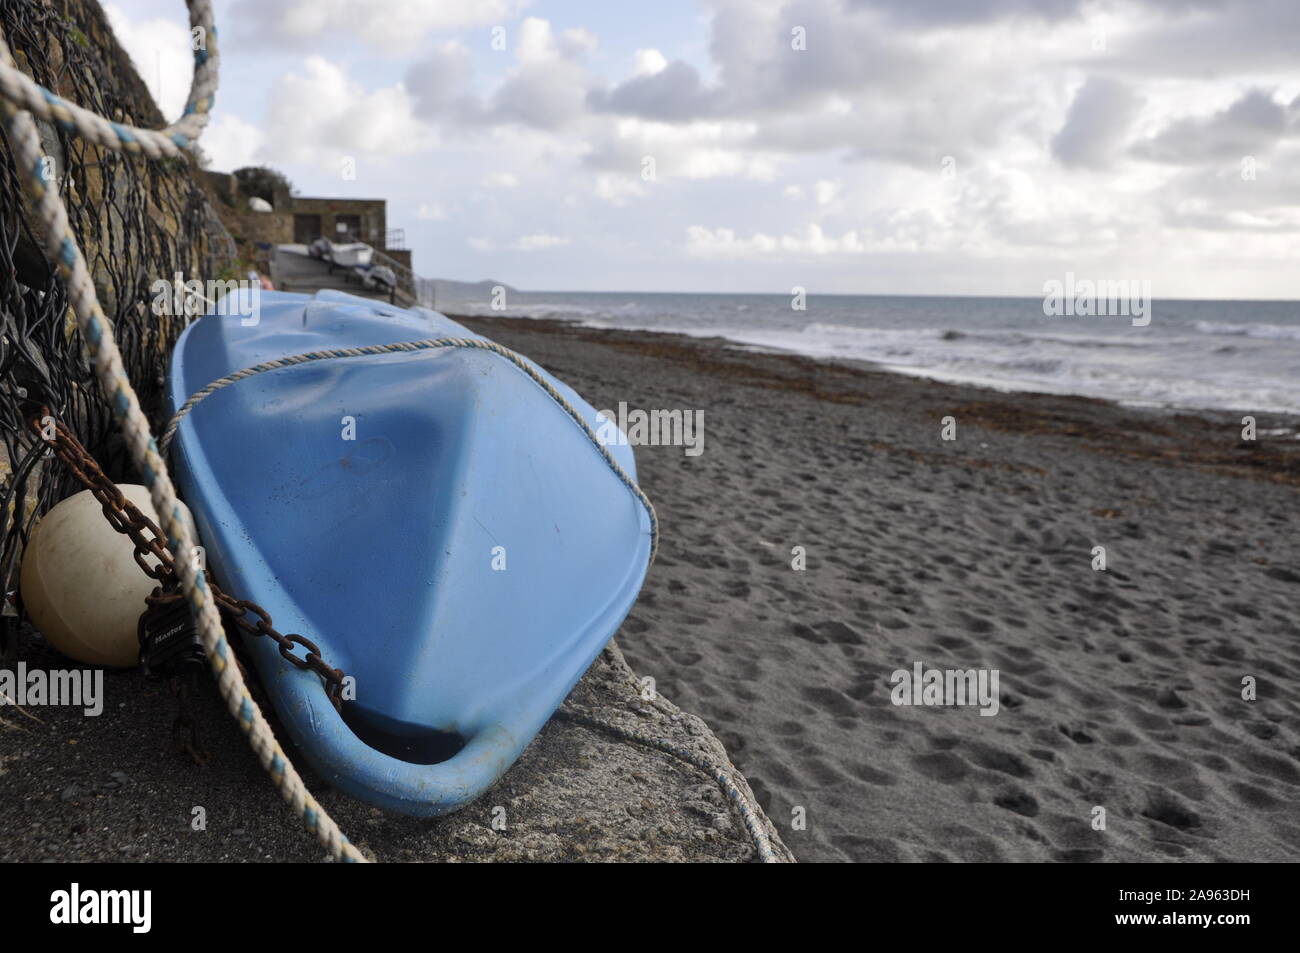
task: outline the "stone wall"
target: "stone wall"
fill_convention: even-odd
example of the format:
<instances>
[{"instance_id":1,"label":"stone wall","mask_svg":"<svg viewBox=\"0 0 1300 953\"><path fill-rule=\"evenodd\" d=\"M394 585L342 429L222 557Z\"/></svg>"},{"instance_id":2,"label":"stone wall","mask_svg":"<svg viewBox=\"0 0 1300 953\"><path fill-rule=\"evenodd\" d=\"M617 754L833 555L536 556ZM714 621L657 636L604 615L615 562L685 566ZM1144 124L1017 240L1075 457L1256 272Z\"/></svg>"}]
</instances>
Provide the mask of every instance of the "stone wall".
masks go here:
<instances>
[{"instance_id":1,"label":"stone wall","mask_svg":"<svg viewBox=\"0 0 1300 953\"><path fill-rule=\"evenodd\" d=\"M0 860L314 860L321 849L286 809L207 679L193 701L213 763L202 770L175 756L169 731L176 703L165 686L124 670L110 674L113 703L102 718L85 719L74 707L44 709L38 725L0 731ZM365 853L388 860L753 860L751 841L710 775L662 753L559 719L551 721L489 795L454 816L433 822L384 815L309 778L312 788ZM269 218L222 203L185 161L149 162L99 150L46 126L42 131L70 217L143 404L158 426L167 361L184 321L152 313L152 281L175 276L218 278L244 267L212 204L219 201L242 238ZM0 431L5 497L0 576L12 577L31 519L78 488L58 466L43 466L43 448L23 426L27 399L41 401L71 426L116 479L133 482L108 411L84 358L62 285L42 252L39 232L11 156L0 142L0 230L13 238L0 243ZM117 121L159 128L163 120L93 0L0 0L0 23L21 67L58 93ZM705 724L659 697L649 702L612 644L576 688L569 702L594 715L726 763L726 753ZM7 626L0 628L0 656L48 669L70 665L29 627ZM301 206L328 217L361 207L364 237L382 246L387 223L382 200L306 199ZM195 803L214 806L212 830L197 836L184 821ZM510 815L508 832L493 827L493 808L505 805ZM782 859L790 857L765 817L761 819Z\"/></svg>"},{"instance_id":2,"label":"stone wall","mask_svg":"<svg viewBox=\"0 0 1300 953\"><path fill-rule=\"evenodd\" d=\"M408 249L386 249L383 253L409 270L412 270L412 252Z\"/></svg>"},{"instance_id":3,"label":"stone wall","mask_svg":"<svg viewBox=\"0 0 1300 953\"><path fill-rule=\"evenodd\" d=\"M239 268L237 250L194 173L194 165L183 160L147 161L93 146L50 125L38 123L42 143L53 168L53 185L65 199L73 232L85 256L104 312L112 319L127 368L147 414L160 416L162 381L172 344L183 328L182 321L151 313L152 283L179 274L206 279L233 275ZM83 355L62 283L44 254L42 228L8 146L0 139L0 231L8 238L0 244L0 421L0 471L8 505L0 517L0 583L12 575L29 521L74 489L60 468L45 468L24 424L26 400L44 404L71 426L114 476L123 477L125 460L109 413ZM62 96L115 121L160 128L164 120L125 53L118 44L99 5L91 0L2 0L0 22L19 68Z\"/></svg>"},{"instance_id":4,"label":"stone wall","mask_svg":"<svg viewBox=\"0 0 1300 953\"><path fill-rule=\"evenodd\" d=\"M381 199L355 199L306 197L294 196L290 201L288 212L297 220L300 216L320 216L320 235L334 241L341 241L342 237L336 227L342 222L348 225L358 239L382 250L385 246L387 230L386 201ZM295 225L294 230L296 236L299 230ZM360 230L356 231L358 223Z\"/></svg>"},{"instance_id":5,"label":"stone wall","mask_svg":"<svg viewBox=\"0 0 1300 953\"><path fill-rule=\"evenodd\" d=\"M244 193L233 174L205 170L203 177L214 205L236 240L254 243L288 244L303 241L307 223L299 223L299 217L310 217L310 238L325 237L333 241L341 240L340 223L361 240L386 253L409 268L411 259L410 251L387 250L387 223L386 200L295 196L286 191L275 194L272 211L258 213L249 207L249 196Z\"/></svg>"}]
</instances>

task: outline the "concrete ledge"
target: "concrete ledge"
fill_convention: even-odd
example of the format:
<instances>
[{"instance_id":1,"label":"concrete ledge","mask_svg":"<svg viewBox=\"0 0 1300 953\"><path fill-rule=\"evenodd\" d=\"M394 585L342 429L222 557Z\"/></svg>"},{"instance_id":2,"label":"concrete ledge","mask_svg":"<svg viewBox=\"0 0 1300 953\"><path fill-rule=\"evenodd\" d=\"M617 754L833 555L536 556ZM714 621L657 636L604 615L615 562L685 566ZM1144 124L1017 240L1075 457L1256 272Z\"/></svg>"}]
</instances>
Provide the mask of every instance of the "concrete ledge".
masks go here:
<instances>
[{"instance_id":1,"label":"concrete ledge","mask_svg":"<svg viewBox=\"0 0 1300 953\"><path fill-rule=\"evenodd\" d=\"M87 718L79 708L28 708L39 723L4 705L0 716L0 861L220 861L321 860L325 853L280 800L207 680L195 705L211 763L202 769L170 749L175 703L167 687L132 672L105 671L103 714ZM339 794L308 774L308 786L362 851L378 860L421 862L527 861L753 861L756 855L748 833L711 777L673 756L554 718L487 796L457 814L430 821L390 815ZM637 681L617 647L611 643L576 688L569 701L602 718L633 727L727 762L724 748L705 724L662 698L643 702ZM22 635L17 655L31 668L75 668L28 628ZM763 818L779 858L791 859L774 828ZM194 830L195 808L202 808L206 829ZM494 818L504 818L505 830L493 829ZM749 792L742 776L734 770L735 782Z\"/></svg>"}]
</instances>

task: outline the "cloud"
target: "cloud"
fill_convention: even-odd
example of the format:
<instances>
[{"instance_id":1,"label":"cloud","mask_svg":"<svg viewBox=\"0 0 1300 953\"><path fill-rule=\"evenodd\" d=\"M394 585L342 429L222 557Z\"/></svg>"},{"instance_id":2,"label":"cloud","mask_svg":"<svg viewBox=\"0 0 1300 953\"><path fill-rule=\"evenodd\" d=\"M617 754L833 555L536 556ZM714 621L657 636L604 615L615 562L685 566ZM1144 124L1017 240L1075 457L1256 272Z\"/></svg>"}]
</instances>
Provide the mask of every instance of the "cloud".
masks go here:
<instances>
[{"instance_id":1,"label":"cloud","mask_svg":"<svg viewBox=\"0 0 1300 953\"><path fill-rule=\"evenodd\" d=\"M649 64L618 84L595 84L587 102L593 112L685 126L703 121L754 123L751 148L767 153L823 153L844 148L856 159L884 158L907 164L932 166L944 155L996 148L1022 127L1028 114L1041 107L1044 94L1035 73L1041 62L1054 58L1052 69L1060 71L1060 55L1046 49L1034 56L1042 26L1036 22L1010 35L999 25L929 34L901 29L887 18L889 11L832 0L794 0L788 3L747 0L708 0L713 13L710 34L711 80L699 66L677 59L652 70ZM803 29L808 48L794 49L791 29ZM1004 45L1018 50L1015 58L991 56L989 51Z\"/></svg>"},{"instance_id":2,"label":"cloud","mask_svg":"<svg viewBox=\"0 0 1300 953\"><path fill-rule=\"evenodd\" d=\"M353 80L343 68L313 54L303 62L303 73L285 73L270 92L266 123L268 152L280 160L309 161L335 168L341 156L400 156L417 152L431 144L431 134L415 114L413 100L402 84L370 90Z\"/></svg>"},{"instance_id":3,"label":"cloud","mask_svg":"<svg viewBox=\"0 0 1300 953\"><path fill-rule=\"evenodd\" d=\"M1279 145L1272 154L1259 157L1232 155L1207 165L1184 164L1150 196L1155 213L1163 224L1179 230L1230 234L1255 233L1261 235L1290 233L1292 239L1271 250L1258 245L1253 253L1270 256L1280 250L1293 256L1300 248L1295 238L1300 235L1300 142L1292 141Z\"/></svg>"},{"instance_id":4,"label":"cloud","mask_svg":"<svg viewBox=\"0 0 1300 953\"><path fill-rule=\"evenodd\" d=\"M526 0L352 0L236 0L230 18L241 41L257 44L314 44L327 35L341 36L350 40L359 38L387 54L413 49L430 32L499 25L513 19L526 4Z\"/></svg>"},{"instance_id":5,"label":"cloud","mask_svg":"<svg viewBox=\"0 0 1300 953\"><path fill-rule=\"evenodd\" d=\"M705 89L698 72L693 66L680 61L674 61L650 72L644 72L639 64L638 75L609 91L594 90L588 99L595 110L666 121L685 121L706 117L717 110L717 95Z\"/></svg>"},{"instance_id":6,"label":"cloud","mask_svg":"<svg viewBox=\"0 0 1300 953\"><path fill-rule=\"evenodd\" d=\"M472 94L473 67L472 56L468 48L458 41L452 40L439 45L429 56L419 59L409 67L405 75L404 84L414 99L416 112L422 117L430 119L472 113L476 108Z\"/></svg>"},{"instance_id":7,"label":"cloud","mask_svg":"<svg viewBox=\"0 0 1300 953\"><path fill-rule=\"evenodd\" d=\"M473 91L474 73L471 51L458 41L448 41L408 67L404 81L415 101L417 113L423 117L465 127L489 128L501 125L521 125L545 131L561 129L585 113L585 102L592 81L582 60L597 45L597 38L588 30L577 28L556 33L548 21L531 17L506 34L507 49L512 51L516 63L492 93L482 96Z\"/></svg>"},{"instance_id":8,"label":"cloud","mask_svg":"<svg viewBox=\"0 0 1300 953\"><path fill-rule=\"evenodd\" d=\"M875 96L888 95L915 84L927 68L938 63L912 35L889 28L876 10L835 0L796 0L788 4L770 4L756 7L750 0L714 0L715 12L712 25L710 52L720 74L716 96L727 115L763 115L815 105L829 96L872 92ZM797 27L804 31L806 49L795 49L792 32Z\"/></svg>"},{"instance_id":9,"label":"cloud","mask_svg":"<svg viewBox=\"0 0 1300 953\"><path fill-rule=\"evenodd\" d=\"M944 27L961 26L1019 18L1047 21L1057 21L1078 15L1084 7L1084 0L852 0L851 5L886 13L893 19L904 24L923 27Z\"/></svg>"},{"instance_id":10,"label":"cloud","mask_svg":"<svg viewBox=\"0 0 1300 953\"><path fill-rule=\"evenodd\" d=\"M1079 90L1069 108L1063 125L1051 142L1052 153L1063 165L1101 169L1109 164L1124 142L1139 105L1139 99L1127 84L1111 78L1093 75L1089 77Z\"/></svg>"},{"instance_id":11,"label":"cloud","mask_svg":"<svg viewBox=\"0 0 1300 953\"><path fill-rule=\"evenodd\" d=\"M818 205L824 206L830 204L838 195L841 189L841 183L828 180L820 180L814 184L813 190L815 199Z\"/></svg>"},{"instance_id":12,"label":"cloud","mask_svg":"<svg viewBox=\"0 0 1300 953\"><path fill-rule=\"evenodd\" d=\"M1270 92L1260 89L1251 89L1225 109L1206 117L1183 118L1169 125L1159 134L1134 146L1134 154L1160 162L1178 164L1190 164L1223 160L1237 160L1244 156L1266 153L1287 136L1300 133L1295 121L1300 118L1300 96L1288 106L1276 102Z\"/></svg>"},{"instance_id":13,"label":"cloud","mask_svg":"<svg viewBox=\"0 0 1300 953\"><path fill-rule=\"evenodd\" d=\"M104 10L115 35L132 60L138 74L145 83L167 122L179 119L186 103L192 79L194 62L190 47L190 35L181 19L153 18L134 21L116 4L106 4Z\"/></svg>"},{"instance_id":14,"label":"cloud","mask_svg":"<svg viewBox=\"0 0 1300 953\"><path fill-rule=\"evenodd\" d=\"M658 49L637 49L634 58L636 76L649 76L660 72L667 67L668 61Z\"/></svg>"},{"instance_id":15,"label":"cloud","mask_svg":"<svg viewBox=\"0 0 1300 953\"><path fill-rule=\"evenodd\" d=\"M523 236L504 246L500 246L491 239L482 237L473 237L468 239L467 243L474 250L478 252L491 252L502 250L529 252L550 249L567 245L572 241L568 238L544 233L538 233Z\"/></svg>"},{"instance_id":16,"label":"cloud","mask_svg":"<svg viewBox=\"0 0 1300 953\"><path fill-rule=\"evenodd\" d=\"M618 120L594 134L585 163L598 170L641 175L650 159L654 170L654 181L735 178L770 181L776 176L777 158L753 147L757 125L747 122L699 122L681 125L627 118Z\"/></svg>"},{"instance_id":17,"label":"cloud","mask_svg":"<svg viewBox=\"0 0 1300 953\"><path fill-rule=\"evenodd\" d=\"M619 207L626 205L629 199L645 197L648 193L647 187L639 180L629 175L619 175L611 173L602 173L597 175L593 191L596 196L612 205Z\"/></svg>"},{"instance_id":18,"label":"cloud","mask_svg":"<svg viewBox=\"0 0 1300 953\"><path fill-rule=\"evenodd\" d=\"M513 246L516 250L525 251L543 250L570 244L571 239L565 237L541 233L521 237Z\"/></svg>"},{"instance_id":19,"label":"cloud","mask_svg":"<svg viewBox=\"0 0 1300 953\"><path fill-rule=\"evenodd\" d=\"M523 1L231 0L233 13L216 122L203 143L219 164L279 163L302 188L334 195L339 157L357 156L363 174L381 163L391 217L411 234L429 268L478 272L484 252L509 256L514 284L759 287L786 261L795 261L848 292L878 276L877 288L1009 291L1028 263L1139 261L1185 276L1181 292L1230 283L1224 251L1239 263L1246 249L1269 264L1296 252L1300 203L1300 68L1294 56L1300 5L1287 0L700 0L690 14L665 9L654 32L595 35L568 6L550 20L528 15ZM183 98L190 68L178 17L150 37L143 21L122 27L149 83L154 48L167 44L180 51L162 84ZM1296 278L1278 268L1271 282L1241 289L1246 294L1296 292ZM491 48L489 27L504 28L505 50ZM1243 177L1242 156L1254 156L1254 178ZM807 49L791 44L799 27Z\"/></svg>"},{"instance_id":20,"label":"cloud","mask_svg":"<svg viewBox=\"0 0 1300 953\"><path fill-rule=\"evenodd\" d=\"M1272 71L1293 72L1296 61L1296 36L1300 34L1300 5L1291 0L1204 0L1182 3L1172 0L1149 0L1130 4L1125 19L1133 22L1133 26L1117 36L1108 38L1106 59L1112 68L1136 75L1155 77L1220 80L1236 75Z\"/></svg>"},{"instance_id":21,"label":"cloud","mask_svg":"<svg viewBox=\"0 0 1300 953\"><path fill-rule=\"evenodd\" d=\"M211 169L218 171L232 171L239 168L263 163L266 159L264 148L265 137L260 128L231 113L219 113L209 124L202 136L200 147L209 160Z\"/></svg>"},{"instance_id":22,"label":"cloud","mask_svg":"<svg viewBox=\"0 0 1300 953\"><path fill-rule=\"evenodd\" d=\"M584 113L590 79L580 59L595 46L595 37L586 30L570 30L556 36L548 21L530 17L524 20L518 31L515 48L518 65L497 89L487 104L484 117L489 122L517 123L545 130L560 129Z\"/></svg>"},{"instance_id":23,"label":"cloud","mask_svg":"<svg viewBox=\"0 0 1300 953\"><path fill-rule=\"evenodd\" d=\"M777 237L757 232L745 239L729 228L710 229L700 226L688 226L686 253L702 257L760 257L776 255L791 255L797 257L816 257L842 255L859 255L878 249L857 229L848 229L838 236L828 235L816 222L800 227L785 235Z\"/></svg>"},{"instance_id":24,"label":"cloud","mask_svg":"<svg viewBox=\"0 0 1300 953\"><path fill-rule=\"evenodd\" d=\"M586 91L580 71L572 68L547 69L530 66L521 69L503 83L491 100L487 119L492 122L517 123L545 130L559 129L582 115Z\"/></svg>"}]
</instances>

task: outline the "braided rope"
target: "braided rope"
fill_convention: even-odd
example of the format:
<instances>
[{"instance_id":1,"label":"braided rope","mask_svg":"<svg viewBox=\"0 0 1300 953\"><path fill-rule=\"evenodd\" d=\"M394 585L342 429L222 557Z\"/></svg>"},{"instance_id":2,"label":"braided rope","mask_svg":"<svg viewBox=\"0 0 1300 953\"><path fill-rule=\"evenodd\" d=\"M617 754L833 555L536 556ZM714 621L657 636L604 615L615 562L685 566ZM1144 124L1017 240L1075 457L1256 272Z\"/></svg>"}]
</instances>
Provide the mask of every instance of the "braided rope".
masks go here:
<instances>
[{"instance_id":1,"label":"braided rope","mask_svg":"<svg viewBox=\"0 0 1300 953\"><path fill-rule=\"evenodd\" d=\"M587 422L562 394L517 353L494 342L475 338L440 338L388 344L314 351L279 358L241 369L214 381L195 393L175 413L165 429L160 441L161 452L166 453L181 421L205 398L225 387L258 374L317 361L448 348L474 349L488 351L502 357L521 370L548 394L581 429L614 473L644 507L649 518L651 534L650 562L654 561L658 551L659 527L654 506L647 496L614 458Z\"/></svg>"},{"instance_id":2,"label":"braided rope","mask_svg":"<svg viewBox=\"0 0 1300 953\"><path fill-rule=\"evenodd\" d=\"M212 382L192 395L174 414L164 431L160 444L165 454L183 420L208 396L230 385L263 373L318 361L447 348L482 349L501 356L520 369L544 390L580 427L614 472L644 506L650 519L652 537L651 562L658 549L658 523L653 504L613 457L574 407L519 354L492 341L472 338L443 338L307 352L271 360L236 371ZM760 819L761 809L739 787L720 763L667 740L629 729L582 711L562 708L555 713L558 717L610 734L623 740L663 751L709 774L734 806L749 834L761 863L775 863L778 859Z\"/></svg>"},{"instance_id":3,"label":"braided rope","mask_svg":"<svg viewBox=\"0 0 1300 953\"><path fill-rule=\"evenodd\" d=\"M65 131L114 150L156 158L176 156L204 130L217 85L219 59L210 0L187 0L191 27L203 29L205 42L195 53L194 77L183 119L159 132L114 123L61 99L19 71L5 41L0 36L0 116L43 223L46 250L67 289L85 352L147 488L172 554L193 552L196 542L182 517L179 500L123 365L111 322L101 310L86 263L69 225L67 212L55 188L47 188L43 173L44 159L33 115L55 123ZM314 799L278 743L236 666L203 571L187 559L176 559L181 585L226 706L236 719L259 760L289 804L335 859L364 863L365 857L350 843L324 809Z\"/></svg>"},{"instance_id":4,"label":"braided rope","mask_svg":"<svg viewBox=\"0 0 1300 953\"><path fill-rule=\"evenodd\" d=\"M155 159L183 156L206 126L217 86L219 61L210 0L187 0L191 27L204 30L205 44L195 51L195 72L182 119L158 132L116 123L66 101L18 70L7 44L0 35L0 115L45 227L46 250L66 286L87 356L151 496L171 553L192 552L197 543L181 514L181 506L148 422L126 374L111 322L101 309L83 256L70 227L65 207L56 190L45 188L43 155L33 115L58 125L64 131L113 150ZM336 860L368 862L307 790L295 768L283 752L233 661L222 623L209 592L204 571L188 559L176 559L181 586L226 705L246 735L256 756L288 803ZM446 347L476 348L495 352L517 366L547 392L583 430L601 455L647 510L651 524L653 560L658 548L658 520L651 502L617 462L570 403L517 354L491 341L452 338L297 355L245 369L214 382L190 398L172 419L162 439L165 450L181 420L209 393L254 374L315 360ZM710 774L739 812L763 863L778 859L759 818L760 811L716 761L674 744L584 713L561 709L557 715L626 740L661 750Z\"/></svg>"},{"instance_id":5,"label":"braided rope","mask_svg":"<svg viewBox=\"0 0 1300 953\"><path fill-rule=\"evenodd\" d=\"M212 382L192 395L175 413L166 427L160 442L165 453L183 420L208 396L230 385L263 373L318 361L447 348L462 348L484 350L501 356L520 369L544 390L580 427L614 472L644 506L650 519L652 538L651 561L658 549L658 523L653 504L613 457L574 407L519 354L492 341L473 338L440 338L388 344L314 351L271 360L236 371ZM657 738L574 709L560 708L556 716L611 734L623 740L663 751L709 774L734 806L749 834L761 862L772 863L778 860L761 820L761 809L739 787L719 762L662 738Z\"/></svg>"},{"instance_id":6,"label":"braided rope","mask_svg":"<svg viewBox=\"0 0 1300 953\"><path fill-rule=\"evenodd\" d=\"M0 69L0 96L10 105L59 126L63 131L112 150L154 159L184 157L188 146L197 140L207 123L217 87L219 61L210 0L187 0L190 16L191 30L202 29L203 42L195 51L195 67L191 88L182 118L159 131L138 128L114 122L66 100L37 83L15 66L6 49Z\"/></svg>"},{"instance_id":7,"label":"braided rope","mask_svg":"<svg viewBox=\"0 0 1300 953\"><path fill-rule=\"evenodd\" d=\"M192 395L175 413L166 427L160 442L165 453L183 420L208 396L235 383L263 373L319 361L448 348L461 348L483 350L499 355L520 369L544 390L580 427L614 472L644 506L650 519L652 538L651 561L658 549L658 523L653 504L604 446L590 426L569 402L519 354L492 341L473 338L440 338L388 344L314 351L271 360L236 371L212 382ZM778 860L761 820L761 809L735 783L725 767L715 760L664 739L654 737L578 710L560 708L556 716L611 734L623 740L663 751L709 774L734 806L749 834L761 862L772 863Z\"/></svg>"},{"instance_id":8,"label":"braided rope","mask_svg":"<svg viewBox=\"0 0 1300 953\"><path fill-rule=\"evenodd\" d=\"M761 810L737 785L723 766L717 761L667 740L655 737L634 729L625 728L615 723L576 709L560 708L556 714L561 718L611 734L623 740L660 750L702 770L712 777L740 815L762 863L777 863L778 858L760 818Z\"/></svg>"}]
</instances>

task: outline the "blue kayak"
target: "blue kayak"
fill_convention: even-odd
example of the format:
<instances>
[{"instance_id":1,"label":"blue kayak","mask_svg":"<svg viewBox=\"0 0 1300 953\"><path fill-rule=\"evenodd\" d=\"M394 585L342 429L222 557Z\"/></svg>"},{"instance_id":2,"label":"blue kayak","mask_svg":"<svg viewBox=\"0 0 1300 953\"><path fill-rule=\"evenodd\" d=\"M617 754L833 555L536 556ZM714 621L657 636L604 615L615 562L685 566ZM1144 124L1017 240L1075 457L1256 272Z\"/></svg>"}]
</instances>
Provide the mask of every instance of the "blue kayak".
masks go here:
<instances>
[{"instance_id":1,"label":"blue kayak","mask_svg":"<svg viewBox=\"0 0 1300 953\"><path fill-rule=\"evenodd\" d=\"M618 629L643 583L651 555L651 519L646 507L557 400L518 366L492 350L453 348L314 361L250 376L207 396L182 420L171 449L180 492L193 512L213 576L228 593L263 605L279 631L309 637L327 662L354 677L355 699L334 710L317 675L287 663L269 639L246 641L277 714L306 760L329 784L379 807L427 817L453 811L480 795L510 767ZM324 290L314 296L263 291L258 323L246 327L238 316L205 315L184 331L173 354L169 391L173 411L209 383L243 368L301 353L447 337L486 340L431 310L408 310ZM594 430L600 426L595 410L568 387L530 363ZM607 452L635 480L632 448L610 441Z\"/></svg>"}]
</instances>

